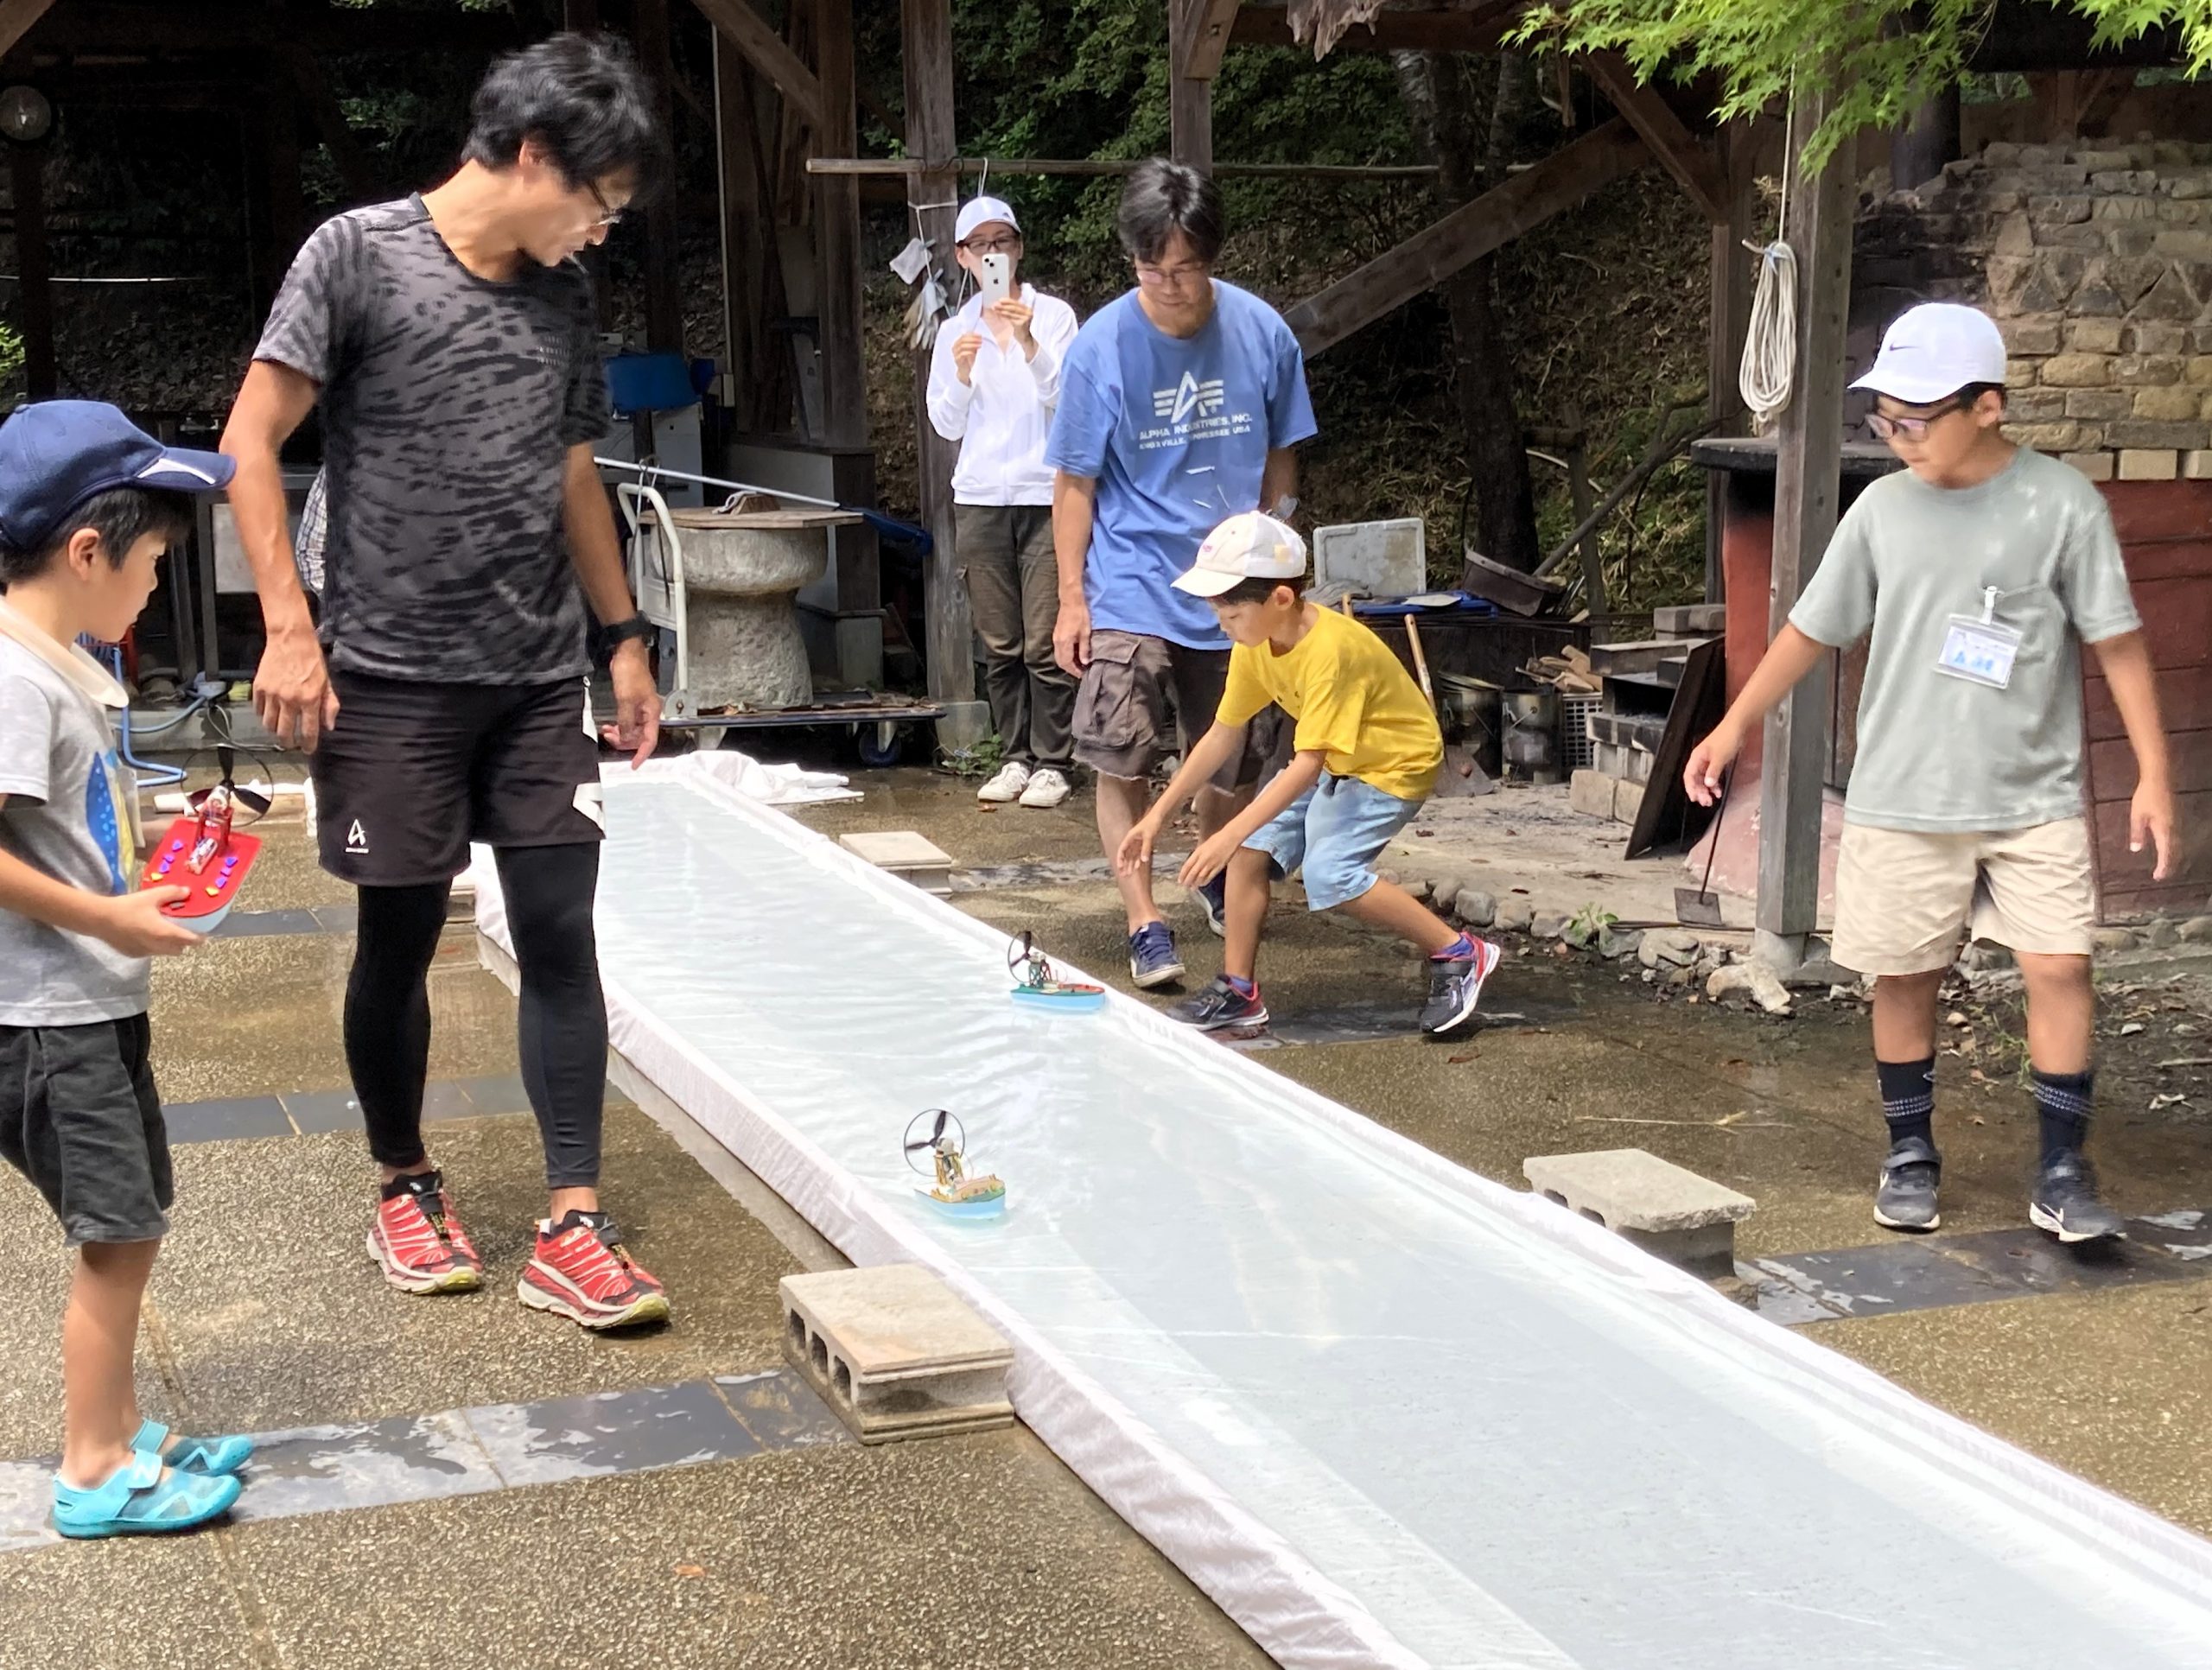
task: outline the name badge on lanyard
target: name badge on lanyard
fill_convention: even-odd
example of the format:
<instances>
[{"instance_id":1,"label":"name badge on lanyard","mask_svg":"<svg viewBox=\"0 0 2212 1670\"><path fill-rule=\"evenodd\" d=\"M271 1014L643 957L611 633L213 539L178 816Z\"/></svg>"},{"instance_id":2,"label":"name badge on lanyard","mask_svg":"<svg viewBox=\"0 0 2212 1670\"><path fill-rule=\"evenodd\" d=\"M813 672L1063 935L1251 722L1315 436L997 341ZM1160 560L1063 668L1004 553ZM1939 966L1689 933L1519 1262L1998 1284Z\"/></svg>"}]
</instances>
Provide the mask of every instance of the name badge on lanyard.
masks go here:
<instances>
[{"instance_id":1,"label":"name badge on lanyard","mask_svg":"<svg viewBox=\"0 0 2212 1670\"><path fill-rule=\"evenodd\" d=\"M1999 689L2007 689L2023 638L2021 632L1993 621L1993 612L1999 593L1997 587L1984 587L1984 606L1980 616L1951 615L1936 669L1942 673Z\"/></svg>"}]
</instances>

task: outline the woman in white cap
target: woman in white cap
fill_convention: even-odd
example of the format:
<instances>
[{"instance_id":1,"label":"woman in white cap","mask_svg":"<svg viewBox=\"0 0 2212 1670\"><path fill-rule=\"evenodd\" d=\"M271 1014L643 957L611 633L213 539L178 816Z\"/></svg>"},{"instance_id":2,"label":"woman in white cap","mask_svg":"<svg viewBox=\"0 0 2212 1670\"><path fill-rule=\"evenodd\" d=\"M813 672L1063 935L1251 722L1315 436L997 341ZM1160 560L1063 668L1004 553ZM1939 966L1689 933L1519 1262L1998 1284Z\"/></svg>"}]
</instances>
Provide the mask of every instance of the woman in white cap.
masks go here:
<instances>
[{"instance_id":1,"label":"woman in white cap","mask_svg":"<svg viewBox=\"0 0 2212 1670\"><path fill-rule=\"evenodd\" d=\"M1014 281L1023 250L1014 209L999 199L980 196L963 206L956 223L957 259L980 288L942 327L935 343L926 404L938 433L962 444L953 477L957 556L986 656L988 697L1005 763L978 792L982 802L1049 809L1069 797L1074 682L1055 662L1052 638L1058 606L1051 519L1052 472L1042 460L1058 393L1061 359L1077 332L1077 316L1066 302ZM1007 285L1002 297L988 300L986 257L1003 257Z\"/></svg>"}]
</instances>

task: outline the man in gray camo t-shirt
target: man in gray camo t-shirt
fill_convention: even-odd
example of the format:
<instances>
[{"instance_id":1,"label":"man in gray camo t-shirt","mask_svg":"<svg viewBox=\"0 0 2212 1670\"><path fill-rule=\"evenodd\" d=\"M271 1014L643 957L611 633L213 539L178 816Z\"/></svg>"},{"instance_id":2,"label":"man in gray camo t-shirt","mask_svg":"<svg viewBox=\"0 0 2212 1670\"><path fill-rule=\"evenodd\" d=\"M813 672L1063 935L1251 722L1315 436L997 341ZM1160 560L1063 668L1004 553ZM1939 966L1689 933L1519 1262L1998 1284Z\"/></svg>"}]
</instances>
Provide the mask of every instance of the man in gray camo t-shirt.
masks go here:
<instances>
[{"instance_id":1,"label":"man in gray camo t-shirt","mask_svg":"<svg viewBox=\"0 0 2212 1670\"><path fill-rule=\"evenodd\" d=\"M323 866L359 889L359 924L344 1017L348 1064L384 1188L366 1247L395 1288L423 1294L479 1286L483 1267L423 1144L421 1122L429 1039L426 973L471 841L493 848L521 975L519 1053L545 1147L550 1204L518 1291L524 1304L600 1329L666 1317L662 1286L632 1260L598 1196L607 1029L591 922L602 811L588 689L589 623L609 645L617 721L607 735L641 764L656 743L659 703L611 514L591 454L610 422L589 282L576 260L667 168L667 149L647 86L623 48L602 38L566 34L500 60L476 93L465 161L435 190L335 216L302 247L274 304L223 440L238 468L230 494L263 605L268 642L254 682L257 708L281 740L310 751ZM325 531L319 633L301 589L283 510L278 449L315 407L322 418Z\"/></svg>"}]
</instances>

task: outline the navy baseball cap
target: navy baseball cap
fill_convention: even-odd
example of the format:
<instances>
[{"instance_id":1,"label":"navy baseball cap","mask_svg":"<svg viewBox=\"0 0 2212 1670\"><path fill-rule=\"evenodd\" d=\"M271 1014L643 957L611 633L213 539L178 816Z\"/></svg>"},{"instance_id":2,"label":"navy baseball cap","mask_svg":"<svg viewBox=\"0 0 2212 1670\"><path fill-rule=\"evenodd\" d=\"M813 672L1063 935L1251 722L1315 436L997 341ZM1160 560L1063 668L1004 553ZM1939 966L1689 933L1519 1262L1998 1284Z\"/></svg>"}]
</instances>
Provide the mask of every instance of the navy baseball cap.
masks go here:
<instances>
[{"instance_id":1,"label":"navy baseball cap","mask_svg":"<svg viewBox=\"0 0 2212 1670\"><path fill-rule=\"evenodd\" d=\"M0 539L17 550L39 551L57 537L67 518L99 493L124 486L201 494L219 491L231 482L234 461L220 454L167 447L134 426L120 410L105 403L54 399L23 406L0 426Z\"/></svg>"}]
</instances>

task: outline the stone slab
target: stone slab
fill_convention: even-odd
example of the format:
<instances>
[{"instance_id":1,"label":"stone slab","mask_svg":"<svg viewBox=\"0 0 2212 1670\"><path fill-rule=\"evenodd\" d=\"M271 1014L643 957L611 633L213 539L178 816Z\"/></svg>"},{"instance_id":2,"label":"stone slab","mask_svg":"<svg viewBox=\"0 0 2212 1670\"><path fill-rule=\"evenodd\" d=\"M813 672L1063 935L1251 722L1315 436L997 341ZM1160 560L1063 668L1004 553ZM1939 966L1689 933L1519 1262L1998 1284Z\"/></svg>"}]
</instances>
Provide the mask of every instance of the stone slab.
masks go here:
<instances>
[{"instance_id":1,"label":"stone slab","mask_svg":"<svg viewBox=\"0 0 2212 1670\"><path fill-rule=\"evenodd\" d=\"M1574 772L1570 781L1570 805L1574 811L1586 816L1608 819L1612 817L1617 783L1615 778L1601 772L1585 769Z\"/></svg>"},{"instance_id":2,"label":"stone slab","mask_svg":"<svg viewBox=\"0 0 2212 1670\"><path fill-rule=\"evenodd\" d=\"M1726 629L1726 604L1704 604L1662 606L1654 612L1654 632L1662 638L1690 638L1718 635Z\"/></svg>"},{"instance_id":3,"label":"stone slab","mask_svg":"<svg viewBox=\"0 0 2212 1670\"><path fill-rule=\"evenodd\" d=\"M952 857L914 830L849 833L839 837L840 845L871 863L933 892L950 893Z\"/></svg>"},{"instance_id":4,"label":"stone slab","mask_svg":"<svg viewBox=\"0 0 2212 1670\"><path fill-rule=\"evenodd\" d=\"M1669 1232L1739 1222L1751 1214L1756 1203L1750 1197L1641 1149L1630 1148L1528 1158L1522 1172L1534 1189L1616 1230Z\"/></svg>"}]
</instances>

